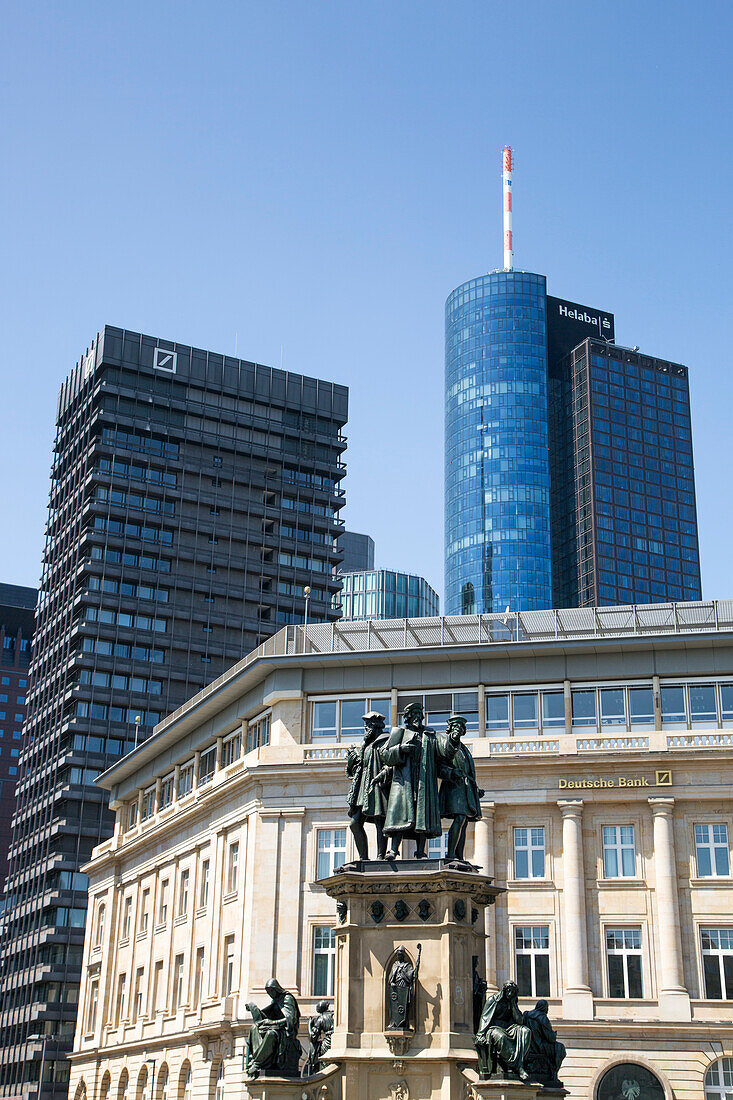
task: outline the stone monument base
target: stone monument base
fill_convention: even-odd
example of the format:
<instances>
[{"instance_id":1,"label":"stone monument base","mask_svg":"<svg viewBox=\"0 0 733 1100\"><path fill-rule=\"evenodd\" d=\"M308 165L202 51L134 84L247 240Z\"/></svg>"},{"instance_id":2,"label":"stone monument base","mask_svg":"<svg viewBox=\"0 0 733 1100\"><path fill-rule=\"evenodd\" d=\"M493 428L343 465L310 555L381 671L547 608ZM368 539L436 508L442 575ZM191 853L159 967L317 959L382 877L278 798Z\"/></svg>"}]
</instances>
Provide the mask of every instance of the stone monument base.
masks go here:
<instances>
[{"instance_id":1,"label":"stone monument base","mask_svg":"<svg viewBox=\"0 0 733 1100\"><path fill-rule=\"evenodd\" d=\"M245 1078L245 1096L253 1100L341 1100L341 1070L338 1065L328 1064L323 1071L309 1078L291 1078L262 1076L254 1079Z\"/></svg>"},{"instance_id":2,"label":"stone monument base","mask_svg":"<svg viewBox=\"0 0 733 1100\"><path fill-rule=\"evenodd\" d=\"M479 1080L477 1072L472 1069L463 1069L463 1076L466 1082L466 1100L563 1100L568 1091L563 1088L552 1088L543 1086L536 1082L526 1082L513 1078L506 1078L494 1077L488 1080Z\"/></svg>"}]
</instances>

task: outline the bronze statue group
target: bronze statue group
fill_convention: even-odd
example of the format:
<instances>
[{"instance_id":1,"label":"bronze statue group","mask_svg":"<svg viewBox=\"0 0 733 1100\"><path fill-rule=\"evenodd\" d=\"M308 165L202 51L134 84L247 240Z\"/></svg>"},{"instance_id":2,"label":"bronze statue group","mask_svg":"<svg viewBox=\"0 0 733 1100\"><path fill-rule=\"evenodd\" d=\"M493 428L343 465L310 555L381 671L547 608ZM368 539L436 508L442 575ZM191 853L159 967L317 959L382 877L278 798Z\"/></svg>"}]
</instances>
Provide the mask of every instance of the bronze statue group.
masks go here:
<instances>
[{"instance_id":1,"label":"bronze statue group","mask_svg":"<svg viewBox=\"0 0 733 1100\"><path fill-rule=\"evenodd\" d=\"M475 870L463 860L467 823L481 818L482 789L478 787L472 754L462 740L466 732L466 718L458 713L449 716L444 734L425 727L423 707L417 701L405 707L402 724L385 733L385 716L373 711L363 715L365 731L361 744L348 747L347 774L351 781L347 802L351 828L360 861L369 860L365 822L376 825L378 860L396 860L403 840L415 840L415 859L425 859L427 840L442 836L442 819L451 819L446 857L449 864ZM548 1019L548 1002L540 999L533 1010L522 1012L518 1006L518 986L508 981L499 992L487 993L486 982L479 976L475 958L473 981L475 1047L478 1055L480 1079L489 1079L497 1070L550 1087L561 1087L557 1074L566 1053ZM272 979L265 986L271 1002L264 1010L248 1003L253 1020L246 1047L246 1068L250 1079L265 1074L298 1078L302 1051L298 1037L300 1014L295 997ZM403 946L399 948L386 978L389 1019L387 1030L411 1030L419 970L419 954L414 968ZM301 1074L308 1077L318 1073L330 1044L335 1020L328 1001L319 1001L307 1027L312 1046Z\"/></svg>"}]
</instances>

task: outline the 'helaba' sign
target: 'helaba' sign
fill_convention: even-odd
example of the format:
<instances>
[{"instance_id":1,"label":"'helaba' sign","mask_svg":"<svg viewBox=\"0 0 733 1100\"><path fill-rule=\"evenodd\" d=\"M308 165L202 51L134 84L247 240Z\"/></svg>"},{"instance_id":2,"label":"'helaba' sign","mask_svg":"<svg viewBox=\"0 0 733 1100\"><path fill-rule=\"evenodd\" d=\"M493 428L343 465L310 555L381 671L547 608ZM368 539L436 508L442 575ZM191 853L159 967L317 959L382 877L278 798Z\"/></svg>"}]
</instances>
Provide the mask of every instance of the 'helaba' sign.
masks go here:
<instances>
[{"instance_id":1,"label":"'helaba' sign","mask_svg":"<svg viewBox=\"0 0 733 1100\"><path fill-rule=\"evenodd\" d=\"M577 303L552 297L547 295L547 308L548 358L551 371L554 365L587 337L599 337L613 343L615 337L614 314Z\"/></svg>"}]
</instances>

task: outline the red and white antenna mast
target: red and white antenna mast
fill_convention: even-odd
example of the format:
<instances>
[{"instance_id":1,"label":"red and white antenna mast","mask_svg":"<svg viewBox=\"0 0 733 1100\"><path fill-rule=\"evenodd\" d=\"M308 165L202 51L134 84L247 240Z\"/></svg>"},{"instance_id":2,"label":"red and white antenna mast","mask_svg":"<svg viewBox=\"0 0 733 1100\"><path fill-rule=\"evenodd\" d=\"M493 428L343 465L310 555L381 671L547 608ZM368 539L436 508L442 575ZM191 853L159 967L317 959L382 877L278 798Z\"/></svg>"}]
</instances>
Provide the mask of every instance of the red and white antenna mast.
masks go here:
<instances>
[{"instance_id":1,"label":"red and white antenna mast","mask_svg":"<svg viewBox=\"0 0 733 1100\"><path fill-rule=\"evenodd\" d=\"M502 151L502 178L503 200L503 234L504 270L513 270L514 257L513 252L512 215L512 186L513 156L511 147L505 146Z\"/></svg>"}]
</instances>

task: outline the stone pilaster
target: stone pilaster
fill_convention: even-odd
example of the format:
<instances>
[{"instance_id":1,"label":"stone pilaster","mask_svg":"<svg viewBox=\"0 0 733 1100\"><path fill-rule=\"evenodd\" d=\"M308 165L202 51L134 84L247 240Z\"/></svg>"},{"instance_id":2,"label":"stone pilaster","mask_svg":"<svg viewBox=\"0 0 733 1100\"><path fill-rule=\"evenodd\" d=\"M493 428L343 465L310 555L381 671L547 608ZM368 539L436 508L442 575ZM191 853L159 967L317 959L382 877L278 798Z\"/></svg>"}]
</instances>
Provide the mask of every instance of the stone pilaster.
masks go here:
<instances>
[{"instance_id":1,"label":"stone pilaster","mask_svg":"<svg viewBox=\"0 0 733 1100\"><path fill-rule=\"evenodd\" d=\"M493 879L495 866L494 851L494 831L495 803L482 803L483 818L475 822L474 861L481 869L483 873ZM496 932L496 923L495 906L487 906L484 914L485 930L487 938L485 956L485 976L489 990L497 991Z\"/></svg>"},{"instance_id":2,"label":"stone pilaster","mask_svg":"<svg viewBox=\"0 0 733 1100\"><path fill-rule=\"evenodd\" d=\"M585 883L582 832L583 800L565 801L557 802L562 814L563 863L563 918L562 941L563 998L563 1016L568 1019L593 1019L593 997L588 981L588 962L585 903Z\"/></svg>"},{"instance_id":3,"label":"stone pilaster","mask_svg":"<svg viewBox=\"0 0 733 1100\"><path fill-rule=\"evenodd\" d=\"M691 1010L689 994L685 987L679 913L677 875L674 836L674 798L649 798L653 816L654 854L658 941L658 964L657 971L659 1014L661 1019L691 1020Z\"/></svg>"}]
</instances>

